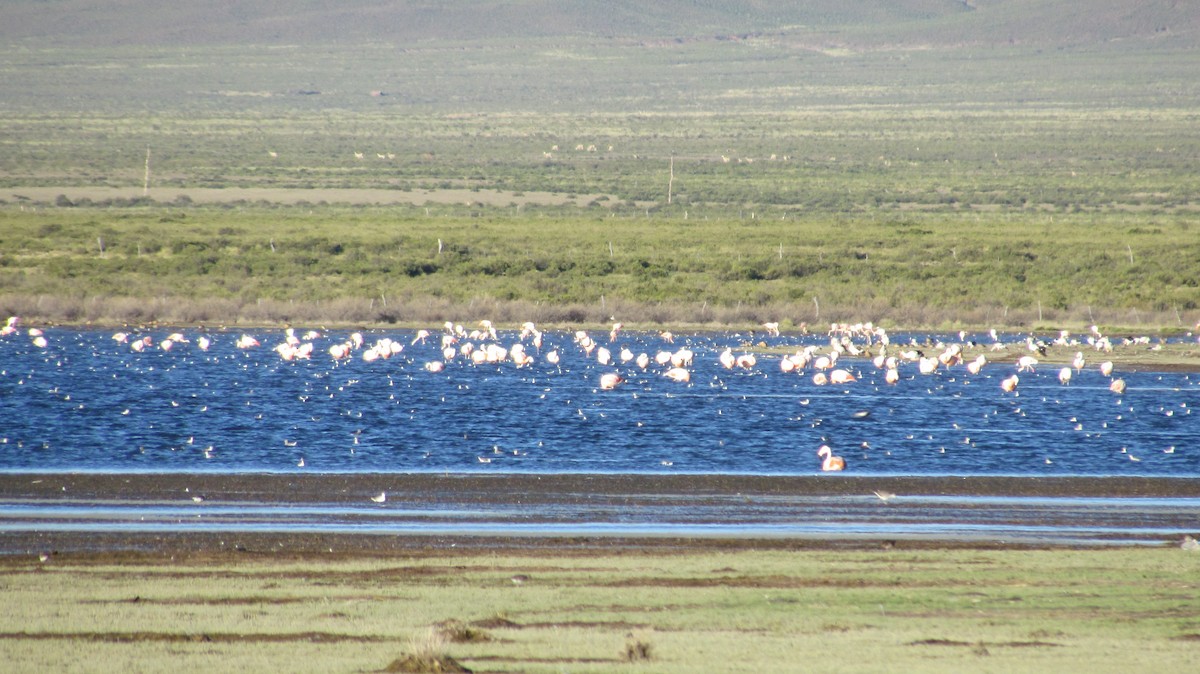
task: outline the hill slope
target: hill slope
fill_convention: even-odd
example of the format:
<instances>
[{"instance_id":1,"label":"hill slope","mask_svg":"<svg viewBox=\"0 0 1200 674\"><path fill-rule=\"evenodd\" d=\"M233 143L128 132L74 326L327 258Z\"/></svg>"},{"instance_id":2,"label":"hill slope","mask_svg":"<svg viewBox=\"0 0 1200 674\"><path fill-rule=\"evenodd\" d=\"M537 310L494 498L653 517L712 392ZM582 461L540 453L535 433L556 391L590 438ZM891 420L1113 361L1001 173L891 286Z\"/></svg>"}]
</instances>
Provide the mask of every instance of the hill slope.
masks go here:
<instances>
[{"instance_id":1,"label":"hill slope","mask_svg":"<svg viewBox=\"0 0 1200 674\"><path fill-rule=\"evenodd\" d=\"M685 38L765 32L797 39L842 42L868 48L872 45L995 43L1072 44L1128 39L1193 39L1200 31L1200 9L1183 0L1089 0L1085 4L1049 0L812 0L800 3L783 0L751 0L732 4L715 0L508 0L460 0L400 2L385 0L218 0L206 3L160 3L147 0L7 0L0 9L0 40L11 47L68 46L256 44L307 44L325 42L383 42L401 44L430 40L528 39L573 36L640 38L655 37Z\"/></svg>"}]
</instances>

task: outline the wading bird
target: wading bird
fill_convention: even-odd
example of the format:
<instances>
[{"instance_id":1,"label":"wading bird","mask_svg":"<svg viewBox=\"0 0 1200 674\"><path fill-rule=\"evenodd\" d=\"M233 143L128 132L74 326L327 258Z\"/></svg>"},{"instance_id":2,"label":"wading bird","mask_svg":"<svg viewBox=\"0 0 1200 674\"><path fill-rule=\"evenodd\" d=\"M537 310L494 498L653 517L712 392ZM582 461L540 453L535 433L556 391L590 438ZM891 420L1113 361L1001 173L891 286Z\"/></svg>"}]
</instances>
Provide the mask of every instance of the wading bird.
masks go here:
<instances>
[{"instance_id":1,"label":"wading bird","mask_svg":"<svg viewBox=\"0 0 1200 674\"><path fill-rule=\"evenodd\" d=\"M820 470L829 472L836 471L841 471L845 469L846 463L842 457L834 455L828 445L822 445L817 451L817 456L824 458Z\"/></svg>"}]
</instances>

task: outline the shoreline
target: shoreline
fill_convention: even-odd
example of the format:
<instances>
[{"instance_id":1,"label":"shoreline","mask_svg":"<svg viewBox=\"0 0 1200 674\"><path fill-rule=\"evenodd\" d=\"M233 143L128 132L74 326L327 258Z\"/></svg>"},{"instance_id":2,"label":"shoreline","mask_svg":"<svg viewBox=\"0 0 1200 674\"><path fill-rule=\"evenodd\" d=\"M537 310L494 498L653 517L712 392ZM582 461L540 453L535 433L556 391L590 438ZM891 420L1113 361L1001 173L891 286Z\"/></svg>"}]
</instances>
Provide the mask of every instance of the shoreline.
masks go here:
<instances>
[{"instance_id":1,"label":"shoreline","mask_svg":"<svg viewBox=\"0 0 1200 674\"><path fill-rule=\"evenodd\" d=\"M590 550L673 553L688 550L942 548L1008 549L1171 545L1200 529L1200 478L1106 477L952 477L552 474L341 474L37 473L0 473L0 557L48 552L98 560L156 555L199 557L245 553L279 556L366 556L519 550L536 554L586 554ZM386 492L386 503L372 503L371 496ZM874 492L894 495L885 501Z\"/></svg>"},{"instance_id":2,"label":"shoreline","mask_svg":"<svg viewBox=\"0 0 1200 674\"><path fill-rule=\"evenodd\" d=\"M1174 498L1200 495L1200 477L1136 476L998 476L980 475L947 476L822 474L764 475L733 473L473 473L415 472L176 472L0 471L0 496L42 499L69 491L72 496L147 499L166 498L191 489L234 497L266 497L291 503L360 501L361 494L387 490L485 495L493 503L524 502L541 496L620 493L624 495L671 494L711 495L792 493L819 496L860 495L884 488L899 492L958 496Z\"/></svg>"},{"instance_id":3,"label":"shoreline","mask_svg":"<svg viewBox=\"0 0 1200 674\"><path fill-rule=\"evenodd\" d=\"M1157 343L1152 346L1119 344L1109 353L1096 352L1090 345L1081 344L1069 346L1049 345L1040 356L1042 366L1070 365L1077 352L1083 352L1089 360L1106 360L1125 371L1200 373L1200 341L1192 341L1192 333L1165 333L1160 329ZM652 328L639 324L631 324L625 328L628 333L651 333L666 329L677 334L714 335L734 333L742 341L741 348L745 351L771 357L791 354L794 346L805 339L820 339L822 332L788 330L781 333L784 338L797 340L794 345L768 345L762 341L755 342L755 326L688 325L671 323ZM151 322L134 327L130 324L98 322L38 324L45 328L86 332L101 332L110 330L163 331L198 331L208 333L241 333L256 331L281 331L294 326L289 324L265 325L216 324L209 322L193 325ZM1015 362L1018 357L1025 354L1025 344L1012 341L999 351L979 343L964 350L965 355L985 356L992 363ZM394 325L321 325L320 331L367 330L373 332L431 330L431 323L414 322ZM546 331L568 332L579 327L607 330L607 326L587 324L573 327L552 323L544 326ZM1000 332L1007 337L1040 333L1049 335L1058 331L1049 329L1028 331L1011 328ZM891 331L897 333L926 332L930 335L953 332L949 329L902 328ZM1185 335L1188 340L1169 343L1163 341L1177 335ZM745 337L739 333L740 329L749 329ZM499 330L516 329L505 326Z\"/></svg>"}]
</instances>

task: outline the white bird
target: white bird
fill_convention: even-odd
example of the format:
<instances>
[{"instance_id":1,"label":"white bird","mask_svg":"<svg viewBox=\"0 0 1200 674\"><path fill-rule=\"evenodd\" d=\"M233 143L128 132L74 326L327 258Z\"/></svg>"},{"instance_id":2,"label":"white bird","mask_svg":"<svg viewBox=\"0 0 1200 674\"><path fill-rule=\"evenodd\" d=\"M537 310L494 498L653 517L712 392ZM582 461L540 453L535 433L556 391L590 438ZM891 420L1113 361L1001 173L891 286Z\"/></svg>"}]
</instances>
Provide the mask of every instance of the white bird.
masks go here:
<instances>
[{"instance_id":1,"label":"white bird","mask_svg":"<svg viewBox=\"0 0 1200 674\"><path fill-rule=\"evenodd\" d=\"M603 390L613 390L620 384L624 382L624 379L615 373L604 373L600 379L600 388Z\"/></svg>"},{"instance_id":2,"label":"white bird","mask_svg":"<svg viewBox=\"0 0 1200 674\"><path fill-rule=\"evenodd\" d=\"M851 373L844 369L834 369L829 375L829 382L832 384L844 384L856 381L856 377Z\"/></svg>"},{"instance_id":3,"label":"white bird","mask_svg":"<svg viewBox=\"0 0 1200 674\"><path fill-rule=\"evenodd\" d=\"M382 503L386 502L387 497L386 492L381 492L376 496L370 497L371 501L378 503Z\"/></svg>"},{"instance_id":4,"label":"white bird","mask_svg":"<svg viewBox=\"0 0 1200 674\"><path fill-rule=\"evenodd\" d=\"M677 382L684 383L690 381L690 372L684 368L680 367L675 367L665 372L664 376Z\"/></svg>"},{"instance_id":5,"label":"white bird","mask_svg":"<svg viewBox=\"0 0 1200 674\"><path fill-rule=\"evenodd\" d=\"M823 471L843 471L846 465L845 461L842 457L834 455L828 445L821 445L817 451L817 455L823 458L821 469Z\"/></svg>"}]
</instances>

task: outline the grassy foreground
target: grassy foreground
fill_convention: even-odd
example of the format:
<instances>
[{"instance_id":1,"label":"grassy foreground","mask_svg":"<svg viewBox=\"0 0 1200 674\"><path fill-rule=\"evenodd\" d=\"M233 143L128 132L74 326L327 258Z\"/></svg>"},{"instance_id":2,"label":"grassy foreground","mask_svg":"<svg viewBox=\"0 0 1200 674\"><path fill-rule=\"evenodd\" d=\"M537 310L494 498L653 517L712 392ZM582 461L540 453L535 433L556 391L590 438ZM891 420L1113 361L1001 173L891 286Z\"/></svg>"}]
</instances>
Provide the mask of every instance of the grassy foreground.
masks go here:
<instances>
[{"instance_id":1,"label":"grassy foreground","mask_svg":"<svg viewBox=\"0 0 1200 674\"><path fill-rule=\"evenodd\" d=\"M381 558L271 558L250 554L196 558L143 557L123 560L51 557L46 563L31 557L0 559L0 581L7 609L0 618L0 656L13 671L294 671L334 672L401 671L408 655L443 656L472 671L569 672L959 671L1062 672L1194 671L1200 662L1200 606L1196 603L1200 554L1173 548L1078 550L784 550L720 549L588 551L537 548L524 552L437 552Z\"/></svg>"}]
</instances>

